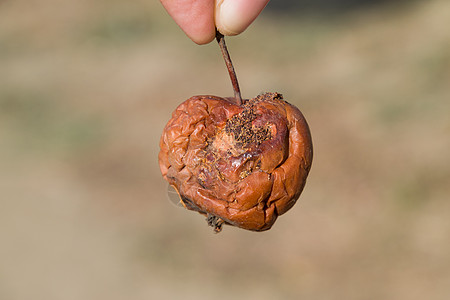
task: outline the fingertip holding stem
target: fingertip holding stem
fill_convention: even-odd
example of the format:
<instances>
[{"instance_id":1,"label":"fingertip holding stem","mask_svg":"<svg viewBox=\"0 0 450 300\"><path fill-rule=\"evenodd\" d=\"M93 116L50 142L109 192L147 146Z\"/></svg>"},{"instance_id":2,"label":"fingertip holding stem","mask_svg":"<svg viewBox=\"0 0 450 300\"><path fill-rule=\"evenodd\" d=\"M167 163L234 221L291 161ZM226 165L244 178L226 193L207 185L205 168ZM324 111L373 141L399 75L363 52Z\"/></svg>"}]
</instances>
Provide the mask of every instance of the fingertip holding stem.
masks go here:
<instances>
[{"instance_id":1,"label":"fingertip holding stem","mask_svg":"<svg viewBox=\"0 0 450 300\"><path fill-rule=\"evenodd\" d=\"M214 12L215 2L211 0L160 0L160 1L168 13L188 37L194 42L200 45L209 43L214 40L215 34Z\"/></svg>"},{"instance_id":2,"label":"fingertip holding stem","mask_svg":"<svg viewBox=\"0 0 450 300\"><path fill-rule=\"evenodd\" d=\"M252 23L261 12L270 0L176 0L159 0L170 15L190 39L198 44L206 44L210 42L214 39L216 27L223 35L230 36L240 34Z\"/></svg>"}]
</instances>

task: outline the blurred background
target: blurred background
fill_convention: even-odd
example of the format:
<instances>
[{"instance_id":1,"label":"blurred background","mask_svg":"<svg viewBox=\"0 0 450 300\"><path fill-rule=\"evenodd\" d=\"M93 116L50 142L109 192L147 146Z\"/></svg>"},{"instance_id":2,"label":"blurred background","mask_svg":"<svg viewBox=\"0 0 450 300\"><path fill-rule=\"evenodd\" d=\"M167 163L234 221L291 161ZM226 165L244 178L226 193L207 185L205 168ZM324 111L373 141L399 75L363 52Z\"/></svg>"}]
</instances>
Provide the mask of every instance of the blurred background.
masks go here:
<instances>
[{"instance_id":1,"label":"blurred background","mask_svg":"<svg viewBox=\"0 0 450 300\"><path fill-rule=\"evenodd\" d=\"M294 208L278 219L272 230L258 234L230 227L215 235L202 216L175 206L167 197L167 185L161 177L157 161L160 134L176 105L196 94L232 95L231 85L217 44L198 46L191 42L171 20L158 1L81 0L77 1L37 0L1 0L0 5L0 299L331 299L447 299L450 295L450 84L450 1L441 0L419 1L272 1L255 23L242 35L227 39L244 97L252 97L264 91L277 91L302 110L311 127L315 150L313 165L305 190Z\"/></svg>"}]
</instances>

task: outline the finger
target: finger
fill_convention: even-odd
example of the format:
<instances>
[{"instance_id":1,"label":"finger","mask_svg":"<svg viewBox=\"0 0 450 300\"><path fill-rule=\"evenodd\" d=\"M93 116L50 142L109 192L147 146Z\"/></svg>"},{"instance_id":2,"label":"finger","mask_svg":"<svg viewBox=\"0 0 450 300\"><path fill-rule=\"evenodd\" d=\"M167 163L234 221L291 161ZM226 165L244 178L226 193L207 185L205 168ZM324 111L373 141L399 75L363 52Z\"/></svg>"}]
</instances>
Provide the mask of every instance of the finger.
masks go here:
<instances>
[{"instance_id":1,"label":"finger","mask_svg":"<svg viewBox=\"0 0 450 300\"><path fill-rule=\"evenodd\" d=\"M220 32L225 35L236 35L242 33L256 18L261 12L270 0L216 0L215 21L215 25Z\"/></svg>"},{"instance_id":2,"label":"finger","mask_svg":"<svg viewBox=\"0 0 450 300\"><path fill-rule=\"evenodd\" d=\"M169 14L175 21L188 37L198 44L205 44L210 42L214 39L215 35L214 12L214 0L160 0L163 5Z\"/></svg>"}]
</instances>

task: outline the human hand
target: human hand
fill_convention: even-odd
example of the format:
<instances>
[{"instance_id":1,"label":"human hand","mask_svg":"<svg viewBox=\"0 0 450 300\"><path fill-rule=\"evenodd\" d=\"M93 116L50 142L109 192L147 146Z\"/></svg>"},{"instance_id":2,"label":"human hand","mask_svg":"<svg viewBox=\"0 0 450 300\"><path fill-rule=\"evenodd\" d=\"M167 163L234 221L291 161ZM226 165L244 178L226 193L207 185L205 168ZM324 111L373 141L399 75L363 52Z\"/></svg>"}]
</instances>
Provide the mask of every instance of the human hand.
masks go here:
<instances>
[{"instance_id":1,"label":"human hand","mask_svg":"<svg viewBox=\"0 0 450 300\"><path fill-rule=\"evenodd\" d=\"M252 23L265 7L269 0L160 0L163 5L170 15L191 40L198 44L206 44L212 41L215 37L216 33L216 29L224 35L236 35L241 33Z\"/></svg>"}]
</instances>

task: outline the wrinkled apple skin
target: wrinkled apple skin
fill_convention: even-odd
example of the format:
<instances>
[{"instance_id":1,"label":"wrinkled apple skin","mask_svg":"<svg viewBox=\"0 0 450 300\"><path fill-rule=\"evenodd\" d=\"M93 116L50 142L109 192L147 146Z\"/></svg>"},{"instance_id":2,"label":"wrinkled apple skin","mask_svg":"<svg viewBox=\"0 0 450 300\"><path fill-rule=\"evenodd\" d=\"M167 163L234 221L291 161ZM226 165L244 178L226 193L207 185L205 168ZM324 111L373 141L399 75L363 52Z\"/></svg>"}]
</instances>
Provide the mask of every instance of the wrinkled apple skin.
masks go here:
<instances>
[{"instance_id":1,"label":"wrinkled apple skin","mask_svg":"<svg viewBox=\"0 0 450 300\"><path fill-rule=\"evenodd\" d=\"M299 109L285 101L279 93L266 93L249 100L245 100L241 106L235 104L234 99L211 96L194 96L179 105L164 129L160 143L159 164L163 176L178 192L184 206L188 209L197 211L215 220L217 232L223 223L254 231L262 231L270 229L279 215L284 214L295 204L303 189L312 163L312 141L308 125Z\"/></svg>"}]
</instances>

